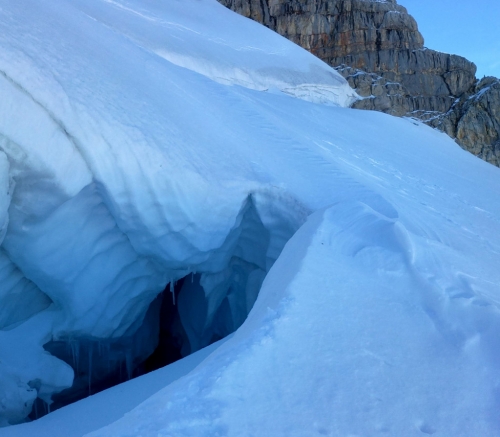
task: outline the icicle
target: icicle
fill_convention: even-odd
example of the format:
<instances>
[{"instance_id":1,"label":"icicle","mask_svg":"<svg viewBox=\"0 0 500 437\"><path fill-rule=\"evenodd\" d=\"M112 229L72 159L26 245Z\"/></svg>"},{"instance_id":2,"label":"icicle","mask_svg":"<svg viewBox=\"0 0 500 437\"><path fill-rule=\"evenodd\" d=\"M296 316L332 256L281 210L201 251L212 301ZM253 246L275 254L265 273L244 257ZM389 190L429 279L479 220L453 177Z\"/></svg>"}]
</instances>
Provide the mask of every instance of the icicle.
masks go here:
<instances>
[{"instance_id":1,"label":"icicle","mask_svg":"<svg viewBox=\"0 0 500 437\"><path fill-rule=\"evenodd\" d=\"M130 350L127 350L125 354L125 360L127 375L127 380L130 380L132 377L132 354Z\"/></svg>"},{"instance_id":2,"label":"icicle","mask_svg":"<svg viewBox=\"0 0 500 437\"><path fill-rule=\"evenodd\" d=\"M92 352L93 354L92 347L92 342L89 342L89 364L88 379L89 393L89 397L91 394L91 390L92 372Z\"/></svg>"},{"instance_id":3,"label":"icicle","mask_svg":"<svg viewBox=\"0 0 500 437\"><path fill-rule=\"evenodd\" d=\"M71 345L72 340L70 337L65 344L66 346L66 351L68 355L72 357L73 360L73 355Z\"/></svg>"},{"instance_id":4,"label":"icicle","mask_svg":"<svg viewBox=\"0 0 500 437\"><path fill-rule=\"evenodd\" d=\"M51 410L50 409L50 403L45 401L46 400L40 399L42 404L44 408L43 409L45 412L46 413L41 415L50 414Z\"/></svg>"},{"instance_id":5,"label":"icicle","mask_svg":"<svg viewBox=\"0 0 500 437\"><path fill-rule=\"evenodd\" d=\"M70 340L71 351L72 353L73 367L75 371L75 375L78 375L79 371L79 359L80 351L79 344L78 340Z\"/></svg>"},{"instance_id":6,"label":"icicle","mask_svg":"<svg viewBox=\"0 0 500 437\"><path fill-rule=\"evenodd\" d=\"M170 291L172 294L173 305L175 306L176 305L175 298L175 286L174 281L171 281L170 284Z\"/></svg>"},{"instance_id":7,"label":"icicle","mask_svg":"<svg viewBox=\"0 0 500 437\"><path fill-rule=\"evenodd\" d=\"M108 375L111 371L111 349L110 344L111 343L107 342L105 344L105 355L106 353L105 359L107 363L107 369Z\"/></svg>"},{"instance_id":8,"label":"icicle","mask_svg":"<svg viewBox=\"0 0 500 437\"><path fill-rule=\"evenodd\" d=\"M35 415L35 419L36 421L39 417L38 416L38 398L36 398L34 402L34 409Z\"/></svg>"}]
</instances>

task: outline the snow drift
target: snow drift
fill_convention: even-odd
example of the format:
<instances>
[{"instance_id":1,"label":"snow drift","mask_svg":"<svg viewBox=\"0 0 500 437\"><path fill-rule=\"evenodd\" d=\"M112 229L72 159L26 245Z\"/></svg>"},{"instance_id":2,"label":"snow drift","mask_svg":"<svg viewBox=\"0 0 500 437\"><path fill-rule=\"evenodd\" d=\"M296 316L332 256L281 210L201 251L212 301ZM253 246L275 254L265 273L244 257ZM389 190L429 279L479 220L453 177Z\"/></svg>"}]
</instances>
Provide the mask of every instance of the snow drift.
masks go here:
<instances>
[{"instance_id":1,"label":"snow drift","mask_svg":"<svg viewBox=\"0 0 500 437\"><path fill-rule=\"evenodd\" d=\"M111 367L130 372L153 351L158 341L154 299L173 290L183 355L196 351L237 329L236 333L191 372L160 391L116 424L89 419L73 434L149 436L170 435L391 435L498 436L499 340L499 231L498 170L461 151L449 138L414 121L344 108L356 96L332 69L284 39L209 0L156 2L151 0L55 0L45 4L31 0L1 0L0 55L0 237L0 425L24 421L37 398L48 406L59 392ZM36 422L3 429L4 435L41 435ZM116 396L122 414L139 403L125 403Z\"/></svg>"}]
</instances>

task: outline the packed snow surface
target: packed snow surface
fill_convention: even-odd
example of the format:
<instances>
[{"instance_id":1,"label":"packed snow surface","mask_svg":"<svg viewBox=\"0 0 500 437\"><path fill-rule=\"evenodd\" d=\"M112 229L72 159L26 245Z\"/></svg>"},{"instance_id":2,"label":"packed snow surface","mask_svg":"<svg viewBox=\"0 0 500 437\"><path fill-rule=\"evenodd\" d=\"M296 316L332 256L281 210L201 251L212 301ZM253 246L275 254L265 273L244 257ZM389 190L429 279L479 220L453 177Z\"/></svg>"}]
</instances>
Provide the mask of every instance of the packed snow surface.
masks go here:
<instances>
[{"instance_id":1,"label":"packed snow surface","mask_svg":"<svg viewBox=\"0 0 500 437\"><path fill-rule=\"evenodd\" d=\"M75 427L73 436L231 436L439 436L498 437L500 433L500 171L460 149L450 138L415 121L344 108L356 97L343 78L316 58L266 29L223 8L214 0L51 0L0 0L0 379L0 427L25 420L36 397L50 403L52 395L73 384L73 367L45 351L43 345L53 340L116 339L136 335L151 302L168 284L187 276L177 302L191 352L203 348L216 335L238 329L232 338L186 366L190 373L177 372L183 361L142 381L156 390L140 391L140 378L125 388L129 403L118 389L92 399L34 423L2 429L0 435L35 436L47 432L46 423L71 425L73 410L89 416L88 427ZM146 337L132 357L141 358L152 345ZM104 398L117 407L103 420Z\"/></svg>"}]
</instances>

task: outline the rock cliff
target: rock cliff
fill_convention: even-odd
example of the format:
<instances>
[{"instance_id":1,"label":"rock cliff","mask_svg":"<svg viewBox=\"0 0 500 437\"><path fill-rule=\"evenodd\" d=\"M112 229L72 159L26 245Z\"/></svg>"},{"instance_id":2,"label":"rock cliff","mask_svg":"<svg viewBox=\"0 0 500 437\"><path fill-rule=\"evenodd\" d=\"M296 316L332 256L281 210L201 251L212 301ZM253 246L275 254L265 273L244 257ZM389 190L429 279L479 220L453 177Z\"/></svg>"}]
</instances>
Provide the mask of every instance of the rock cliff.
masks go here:
<instances>
[{"instance_id":1,"label":"rock cliff","mask_svg":"<svg viewBox=\"0 0 500 437\"><path fill-rule=\"evenodd\" d=\"M450 110L443 114L439 114L427 121L428 124L445 132L457 141L462 147L488 162L500 167L500 80L493 77L486 77L481 80L468 92L455 101Z\"/></svg>"},{"instance_id":2,"label":"rock cliff","mask_svg":"<svg viewBox=\"0 0 500 437\"><path fill-rule=\"evenodd\" d=\"M353 104L354 108L382 111L392 115L417 117L430 125L446 132L467 150L495 165L500 165L500 86L497 79L489 78L479 81L475 78L476 66L465 58L435 51L424 47L424 40L413 17L395 0L219 0L223 5L272 29L306 49L337 69L362 98Z\"/></svg>"}]
</instances>

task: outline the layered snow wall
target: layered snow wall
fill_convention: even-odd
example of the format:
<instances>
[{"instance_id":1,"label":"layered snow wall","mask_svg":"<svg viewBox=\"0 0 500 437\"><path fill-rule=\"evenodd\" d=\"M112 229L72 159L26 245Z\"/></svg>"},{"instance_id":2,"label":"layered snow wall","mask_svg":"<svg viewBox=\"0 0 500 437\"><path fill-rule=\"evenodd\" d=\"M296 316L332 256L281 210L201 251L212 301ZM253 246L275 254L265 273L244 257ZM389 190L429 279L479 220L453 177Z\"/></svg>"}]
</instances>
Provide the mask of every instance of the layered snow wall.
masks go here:
<instances>
[{"instance_id":1,"label":"layered snow wall","mask_svg":"<svg viewBox=\"0 0 500 437\"><path fill-rule=\"evenodd\" d=\"M100 1L39 3L6 1L2 4L3 50L0 56L0 167L1 171L0 226L0 271L2 286L0 293L0 392L2 425L22 421L30 412L36 397L38 410L48 409L54 394L75 384L88 391L109 373L130 372L153 352L158 341L153 322L145 316L150 304L163 289L173 288L176 281L188 277L178 296L178 312L182 322L183 356L235 330L243 322L257 296L263 278L294 231L305 219L307 210L281 188L267 186L255 178L244 177L239 181L218 174L196 151L205 134L207 120L192 113L191 107L200 96L198 73L227 85L238 85L262 91L274 90L311 100L347 105L355 97L344 80L327 66L283 40L242 19L238 19L213 1L202 5L174 3L167 5ZM229 18L230 27L216 26ZM185 84L174 84L172 73ZM212 142L228 141L224 134ZM172 86L177 88L176 96L169 93ZM296 52L298 60L288 57Z\"/></svg>"},{"instance_id":2,"label":"layered snow wall","mask_svg":"<svg viewBox=\"0 0 500 437\"><path fill-rule=\"evenodd\" d=\"M16 154L24 151L11 137L4 136L4 151L12 164L6 172L11 183L5 187L11 198L7 200L9 227L2 245L2 306L5 312L1 334L2 396L4 424L20 422L31 410L32 401L37 397L49 407L52 395L73 385L75 390L92 393L92 387L123 368L129 379L134 368L152 354L158 343L156 314L147 316L146 310L155 297L167 286L176 302L184 335L181 354L185 356L232 332L241 325L254 303L264 276L276 259L285 243L306 217L306 210L277 189L251 192L243 197L219 224L216 217L211 218L207 229L198 228L196 215L191 216L189 195L171 196L167 209L174 209L174 214L157 218L156 235L135 235L139 240L137 247L132 240L133 230L123 231L118 224L127 227L122 214L113 211L110 196L104 186L92 181L72 196L63 189L64 181L51 180L51 169L38 159L36 170L30 167L30 157L16 161ZM46 353L46 349L58 357L66 355L57 348L66 349L67 364ZM184 278L184 284L175 297L173 284ZM154 208L159 206L157 198L143 199ZM82 161L72 145L66 144L75 158ZM63 143L72 141L61 135Z\"/></svg>"}]
</instances>

